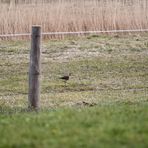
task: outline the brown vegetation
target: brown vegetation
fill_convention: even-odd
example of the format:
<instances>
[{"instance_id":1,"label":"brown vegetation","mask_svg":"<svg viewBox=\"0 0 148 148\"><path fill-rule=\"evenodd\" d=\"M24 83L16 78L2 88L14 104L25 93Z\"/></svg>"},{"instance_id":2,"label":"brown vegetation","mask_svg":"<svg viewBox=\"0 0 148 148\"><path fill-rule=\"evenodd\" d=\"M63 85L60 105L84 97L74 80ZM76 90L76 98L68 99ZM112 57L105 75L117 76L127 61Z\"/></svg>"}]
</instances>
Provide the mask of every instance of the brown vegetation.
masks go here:
<instances>
[{"instance_id":1,"label":"brown vegetation","mask_svg":"<svg viewBox=\"0 0 148 148\"><path fill-rule=\"evenodd\" d=\"M67 31L103 30L120 29L135 29L148 28L148 4L147 0L136 0L132 1L132 0L127 1L119 0L62 0L51 1L53 0L36 1L35 0L31 2L25 0L21 2L17 3L12 1L7 0L7 4L1 1L0 4L0 34L15 33L23 33L30 32L31 26L37 24L42 26L44 32Z\"/></svg>"}]
</instances>

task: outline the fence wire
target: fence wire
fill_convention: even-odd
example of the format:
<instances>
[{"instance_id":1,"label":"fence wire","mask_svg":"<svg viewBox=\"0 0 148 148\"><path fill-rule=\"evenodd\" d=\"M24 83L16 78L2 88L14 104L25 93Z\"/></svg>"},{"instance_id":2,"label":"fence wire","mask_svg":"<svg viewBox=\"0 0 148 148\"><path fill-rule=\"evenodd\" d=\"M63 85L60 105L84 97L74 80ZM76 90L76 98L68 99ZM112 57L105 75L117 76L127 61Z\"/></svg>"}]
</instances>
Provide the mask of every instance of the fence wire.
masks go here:
<instances>
[{"instance_id":1,"label":"fence wire","mask_svg":"<svg viewBox=\"0 0 148 148\"><path fill-rule=\"evenodd\" d=\"M70 32L43 32L42 35L74 35L89 34L93 34L108 33L125 33L130 32L128 33L133 32L148 32L148 29L128 29L126 30L110 30L96 31L84 31ZM0 38L7 37L16 37L27 36L31 36L31 33L18 33L14 34L0 34Z\"/></svg>"}]
</instances>

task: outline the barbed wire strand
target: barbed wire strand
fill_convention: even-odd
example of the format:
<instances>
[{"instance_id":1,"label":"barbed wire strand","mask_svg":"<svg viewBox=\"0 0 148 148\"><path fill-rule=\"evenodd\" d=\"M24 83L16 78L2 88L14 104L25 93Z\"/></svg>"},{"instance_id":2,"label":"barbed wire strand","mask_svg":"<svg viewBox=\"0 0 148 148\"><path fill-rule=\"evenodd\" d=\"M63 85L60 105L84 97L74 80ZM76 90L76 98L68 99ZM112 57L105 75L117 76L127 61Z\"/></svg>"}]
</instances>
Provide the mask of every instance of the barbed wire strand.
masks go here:
<instances>
[{"instance_id":1,"label":"barbed wire strand","mask_svg":"<svg viewBox=\"0 0 148 148\"><path fill-rule=\"evenodd\" d=\"M126 32L124 33L129 32L148 32L148 29L136 29L132 30L128 29L130 30L113 30L99 31L85 31L71 32L43 32L42 35L70 35L85 34L92 34L107 33L122 33ZM27 36L31 36L31 33L18 33L16 34L1 34L0 37L12 37Z\"/></svg>"}]
</instances>

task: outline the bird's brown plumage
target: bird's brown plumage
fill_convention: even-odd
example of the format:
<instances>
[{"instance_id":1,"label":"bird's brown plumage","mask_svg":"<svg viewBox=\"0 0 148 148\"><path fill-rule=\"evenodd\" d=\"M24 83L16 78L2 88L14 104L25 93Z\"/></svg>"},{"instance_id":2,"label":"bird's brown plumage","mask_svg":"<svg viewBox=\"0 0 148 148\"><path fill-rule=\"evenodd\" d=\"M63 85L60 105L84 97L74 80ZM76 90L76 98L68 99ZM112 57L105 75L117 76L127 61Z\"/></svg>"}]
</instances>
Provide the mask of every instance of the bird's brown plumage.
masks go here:
<instances>
[{"instance_id":1,"label":"bird's brown plumage","mask_svg":"<svg viewBox=\"0 0 148 148\"><path fill-rule=\"evenodd\" d=\"M59 78L60 79L61 79L65 81L65 86L66 84L66 82L70 79L71 73L67 74L69 75L65 75Z\"/></svg>"}]
</instances>

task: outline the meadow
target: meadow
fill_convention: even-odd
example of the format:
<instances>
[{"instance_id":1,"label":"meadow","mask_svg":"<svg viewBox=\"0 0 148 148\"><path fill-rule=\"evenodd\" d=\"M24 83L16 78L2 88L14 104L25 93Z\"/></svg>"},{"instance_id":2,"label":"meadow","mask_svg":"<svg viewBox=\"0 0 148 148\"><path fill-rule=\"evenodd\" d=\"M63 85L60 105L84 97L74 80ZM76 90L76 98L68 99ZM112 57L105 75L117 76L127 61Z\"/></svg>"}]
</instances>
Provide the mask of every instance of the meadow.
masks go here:
<instances>
[{"instance_id":1,"label":"meadow","mask_svg":"<svg viewBox=\"0 0 148 148\"><path fill-rule=\"evenodd\" d=\"M148 38L147 34L135 35L128 35L93 35L81 37L76 37L66 38L62 40L44 40L42 44L42 68L41 91L41 98L40 102L41 106L40 112L28 112L28 73L30 42L25 40L20 41L16 40L10 41L0 41L0 129L0 146L3 147L54 147L126 147L147 147L148 129L147 123L148 119L147 113L148 109ZM67 86L58 78L68 72L72 73Z\"/></svg>"},{"instance_id":2,"label":"meadow","mask_svg":"<svg viewBox=\"0 0 148 148\"><path fill-rule=\"evenodd\" d=\"M47 36L43 37L42 45L41 66L41 89L40 110L37 112L28 110L28 76L29 66L30 38L19 38L17 37L11 38L0 37L0 148L11 147L31 148L50 147L57 148L61 147L66 148L84 147L95 148L101 147L106 148L147 148L148 146L148 82L148 33L126 33L98 34L75 36ZM102 30L137 29L147 29L148 25L148 0L63 0L0 0L0 34L19 33L29 33L32 25L42 25L42 32L75 31ZM72 73L67 85L58 78L68 73Z\"/></svg>"}]
</instances>

